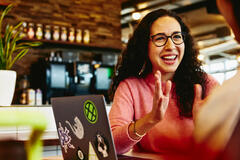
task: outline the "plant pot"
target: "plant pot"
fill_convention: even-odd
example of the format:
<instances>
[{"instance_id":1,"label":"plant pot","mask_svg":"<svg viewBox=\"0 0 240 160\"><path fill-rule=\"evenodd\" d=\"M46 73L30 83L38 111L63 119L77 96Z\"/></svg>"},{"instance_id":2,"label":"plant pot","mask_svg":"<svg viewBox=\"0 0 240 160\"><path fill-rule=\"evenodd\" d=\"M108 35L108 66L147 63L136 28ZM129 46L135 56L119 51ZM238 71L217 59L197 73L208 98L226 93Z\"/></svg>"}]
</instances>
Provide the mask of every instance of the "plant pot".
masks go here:
<instances>
[{"instance_id":1,"label":"plant pot","mask_svg":"<svg viewBox=\"0 0 240 160\"><path fill-rule=\"evenodd\" d=\"M0 70L0 106L10 106L12 102L13 97L15 89L16 79L16 72L11 70Z\"/></svg>"}]
</instances>

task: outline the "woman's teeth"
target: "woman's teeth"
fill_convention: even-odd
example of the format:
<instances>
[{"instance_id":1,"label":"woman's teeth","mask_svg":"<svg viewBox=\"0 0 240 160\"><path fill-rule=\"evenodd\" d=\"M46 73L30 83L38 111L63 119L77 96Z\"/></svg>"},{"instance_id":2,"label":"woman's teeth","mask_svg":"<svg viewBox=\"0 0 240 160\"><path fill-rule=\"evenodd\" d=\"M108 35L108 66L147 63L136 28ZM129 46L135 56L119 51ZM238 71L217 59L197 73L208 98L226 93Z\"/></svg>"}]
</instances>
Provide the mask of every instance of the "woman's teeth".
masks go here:
<instances>
[{"instance_id":1,"label":"woman's teeth","mask_svg":"<svg viewBox=\"0 0 240 160\"><path fill-rule=\"evenodd\" d=\"M173 55L171 56L163 56L162 59L169 60L174 60L177 56L178 55Z\"/></svg>"}]
</instances>

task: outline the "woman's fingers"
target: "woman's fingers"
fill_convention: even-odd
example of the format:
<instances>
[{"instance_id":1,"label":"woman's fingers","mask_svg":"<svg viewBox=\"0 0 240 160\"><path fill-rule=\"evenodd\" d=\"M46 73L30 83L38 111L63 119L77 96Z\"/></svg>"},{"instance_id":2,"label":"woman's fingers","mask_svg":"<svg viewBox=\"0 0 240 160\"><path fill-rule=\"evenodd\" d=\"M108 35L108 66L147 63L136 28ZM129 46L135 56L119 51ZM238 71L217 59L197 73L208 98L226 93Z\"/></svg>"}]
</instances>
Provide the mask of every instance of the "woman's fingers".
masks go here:
<instances>
[{"instance_id":1,"label":"woman's fingers","mask_svg":"<svg viewBox=\"0 0 240 160\"><path fill-rule=\"evenodd\" d=\"M159 99L160 95L160 88L159 90L160 84L158 80L156 80L155 83L155 98L158 99Z\"/></svg>"},{"instance_id":2,"label":"woman's fingers","mask_svg":"<svg viewBox=\"0 0 240 160\"><path fill-rule=\"evenodd\" d=\"M164 95L167 97L169 97L170 91L171 91L172 83L169 79L166 83L166 85Z\"/></svg>"},{"instance_id":3,"label":"woman's fingers","mask_svg":"<svg viewBox=\"0 0 240 160\"><path fill-rule=\"evenodd\" d=\"M194 87L194 103L198 102L198 101L202 100L202 86L199 84L195 84Z\"/></svg>"},{"instance_id":4,"label":"woman's fingers","mask_svg":"<svg viewBox=\"0 0 240 160\"><path fill-rule=\"evenodd\" d=\"M170 92L171 90L172 84L170 80L166 82L166 86L163 94L162 88L161 77L161 73L162 72L158 71L154 74L155 78L155 90L153 102L153 115L154 119L158 121L163 119L164 116L168 107L169 97Z\"/></svg>"},{"instance_id":5,"label":"woman's fingers","mask_svg":"<svg viewBox=\"0 0 240 160\"><path fill-rule=\"evenodd\" d=\"M201 106L203 102L202 97L202 86L199 84L195 84L194 87L194 96L193 107L192 111L194 122L195 120L196 114L197 114L200 107L200 104Z\"/></svg>"},{"instance_id":6,"label":"woman's fingers","mask_svg":"<svg viewBox=\"0 0 240 160\"><path fill-rule=\"evenodd\" d=\"M157 91L157 96L158 94L157 98L158 97L162 96L162 90L161 79L161 75L160 71L157 71L154 76L155 76L156 82L155 80L156 83L155 88L156 86L155 90Z\"/></svg>"}]
</instances>

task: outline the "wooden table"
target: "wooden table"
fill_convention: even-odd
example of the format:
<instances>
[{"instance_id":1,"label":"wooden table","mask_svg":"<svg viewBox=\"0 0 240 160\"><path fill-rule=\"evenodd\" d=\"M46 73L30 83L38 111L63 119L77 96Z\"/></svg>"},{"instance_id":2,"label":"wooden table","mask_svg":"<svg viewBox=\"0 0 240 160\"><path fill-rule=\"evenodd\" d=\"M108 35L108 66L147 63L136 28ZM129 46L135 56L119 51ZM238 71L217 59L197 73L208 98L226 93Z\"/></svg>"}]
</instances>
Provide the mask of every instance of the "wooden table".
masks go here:
<instances>
[{"instance_id":1,"label":"wooden table","mask_svg":"<svg viewBox=\"0 0 240 160\"><path fill-rule=\"evenodd\" d=\"M162 156L161 156L157 154L148 153L136 152L130 151L125 154L124 155L132 156L137 157L144 158L148 158L154 160L163 160ZM53 156L51 157L46 157L41 160L63 160L63 157L61 156Z\"/></svg>"}]
</instances>

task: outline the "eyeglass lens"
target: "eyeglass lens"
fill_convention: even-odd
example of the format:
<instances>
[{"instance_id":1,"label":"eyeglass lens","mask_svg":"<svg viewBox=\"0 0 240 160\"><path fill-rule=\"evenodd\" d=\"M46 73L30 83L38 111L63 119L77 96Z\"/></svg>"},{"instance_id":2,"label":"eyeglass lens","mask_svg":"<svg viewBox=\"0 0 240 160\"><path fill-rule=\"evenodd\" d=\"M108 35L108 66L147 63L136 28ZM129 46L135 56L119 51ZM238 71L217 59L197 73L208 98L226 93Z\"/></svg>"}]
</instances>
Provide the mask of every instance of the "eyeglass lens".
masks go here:
<instances>
[{"instance_id":1,"label":"eyeglass lens","mask_svg":"<svg viewBox=\"0 0 240 160\"><path fill-rule=\"evenodd\" d=\"M152 35L152 40L155 45L161 47L159 46L164 46L166 43L169 37L170 39L171 37L172 42L177 45L181 45L179 44L183 43L184 39L183 34L180 32L176 33L174 33L170 36L166 36L165 34L157 34L153 36Z\"/></svg>"}]
</instances>

